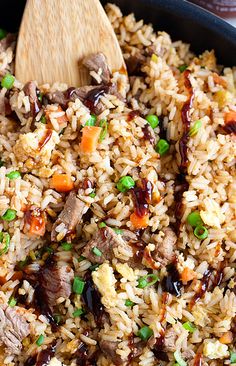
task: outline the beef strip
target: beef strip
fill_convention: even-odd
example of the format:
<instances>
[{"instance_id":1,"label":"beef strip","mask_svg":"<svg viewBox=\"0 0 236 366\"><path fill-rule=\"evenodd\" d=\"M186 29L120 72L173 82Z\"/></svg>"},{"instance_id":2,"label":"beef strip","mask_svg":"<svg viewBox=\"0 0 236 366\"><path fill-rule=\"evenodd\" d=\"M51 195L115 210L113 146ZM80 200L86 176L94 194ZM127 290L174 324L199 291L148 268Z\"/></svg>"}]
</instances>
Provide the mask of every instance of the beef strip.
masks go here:
<instances>
[{"instance_id":1,"label":"beef strip","mask_svg":"<svg viewBox=\"0 0 236 366\"><path fill-rule=\"evenodd\" d=\"M165 228L161 231L163 231L165 235L161 244L159 244L153 255L153 258L157 261L161 263L162 265L166 265L170 263L174 260L175 256L174 250L177 239L176 235L172 229L168 227L169 228Z\"/></svg>"},{"instance_id":2,"label":"beef strip","mask_svg":"<svg viewBox=\"0 0 236 366\"><path fill-rule=\"evenodd\" d=\"M105 227L98 230L95 234L93 238L88 242L84 248L82 255L87 258L90 262L100 264L107 260L111 261L114 257L114 249L120 246L127 247L127 242L123 239L121 235L116 234L114 230L108 227ZM101 251L102 255L100 256L95 255L92 250L95 246L97 248Z\"/></svg>"},{"instance_id":3,"label":"beef strip","mask_svg":"<svg viewBox=\"0 0 236 366\"><path fill-rule=\"evenodd\" d=\"M0 41L0 53L5 51L11 46L12 42L14 42L16 38L16 35L11 33L9 33L1 40Z\"/></svg>"},{"instance_id":4,"label":"beef strip","mask_svg":"<svg viewBox=\"0 0 236 366\"><path fill-rule=\"evenodd\" d=\"M133 55L129 56L129 58L125 60L129 76L134 76L140 75L141 71L141 67L143 62L145 61L145 57L138 51Z\"/></svg>"},{"instance_id":5,"label":"beef strip","mask_svg":"<svg viewBox=\"0 0 236 366\"><path fill-rule=\"evenodd\" d=\"M164 347L167 352L174 352L176 349L176 343L178 336L174 329L172 328L168 329L167 328L164 338Z\"/></svg>"},{"instance_id":6,"label":"beef strip","mask_svg":"<svg viewBox=\"0 0 236 366\"><path fill-rule=\"evenodd\" d=\"M21 343L23 339L29 335L30 329L29 325L24 317L20 315L19 311L19 307L15 306L14 308L4 305L0 305L0 343L3 343L6 347L6 352L12 354L20 354L21 349L23 345Z\"/></svg>"},{"instance_id":7,"label":"beef strip","mask_svg":"<svg viewBox=\"0 0 236 366\"><path fill-rule=\"evenodd\" d=\"M34 117L40 111L41 105L41 104L38 98L38 90L36 85L35 82L31 81L24 85L23 92L24 90L25 95L29 97L30 105L30 109L29 116ZM28 118L28 113L27 116Z\"/></svg>"},{"instance_id":8,"label":"beef strip","mask_svg":"<svg viewBox=\"0 0 236 366\"><path fill-rule=\"evenodd\" d=\"M56 231L56 227L63 222L66 228L67 232L69 232L73 231L82 218L83 214L87 212L88 208L88 207L83 201L76 197L76 193L74 192L70 192L65 203L64 208L53 225L51 235L51 240L56 242L56 238L58 234Z\"/></svg>"},{"instance_id":9,"label":"beef strip","mask_svg":"<svg viewBox=\"0 0 236 366\"><path fill-rule=\"evenodd\" d=\"M127 361L122 360L121 356L116 353L116 351L118 348L118 342L113 341L101 340L99 343L100 348L105 355L110 358L115 365L118 366L126 365Z\"/></svg>"},{"instance_id":10,"label":"beef strip","mask_svg":"<svg viewBox=\"0 0 236 366\"><path fill-rule=\"evenodd\" d=\"M110 72L105 55L101 53L95 53L97 54L93 54L87 57L83 60L83 65L90 71L94 71L98 74L101 70L101 76L100 74L102 84L108 84L110 81L111 76ZM97 83L96 79L95 82L96 83Z\"/></svg>"},{"instance_id":11,"label":"beef strip","mask_svg":"<svg viewBox=\"0 0 236 366\"><path fill-rule=\"evenodd\" d=\"M53 267L46 267L42 269L41 274L40 282L45 294L47 298L47 302L51 310L56 304L56 300L61 297L68 298L71 294L71 283L74 277L74 273L72 269L68 266L64 266L60 267L60 268L54 265Z\"/></svg>"}]
</instances>

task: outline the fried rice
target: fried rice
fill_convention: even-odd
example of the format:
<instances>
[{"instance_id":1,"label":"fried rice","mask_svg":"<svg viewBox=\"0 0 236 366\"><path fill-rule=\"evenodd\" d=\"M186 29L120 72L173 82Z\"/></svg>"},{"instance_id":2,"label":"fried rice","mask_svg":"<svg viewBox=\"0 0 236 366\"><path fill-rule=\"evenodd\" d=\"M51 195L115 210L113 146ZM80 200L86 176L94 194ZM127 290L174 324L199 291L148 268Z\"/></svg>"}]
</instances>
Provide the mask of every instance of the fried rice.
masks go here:
<instances>
[{"instance_id":1,"label":"fried rice","mask_svg":"<svg viewBox=\"0 0 236 366\"><path fill-rule=\"evenodd\" d=\"M11 76L14 72L15 39L11 34L0 41L0 71L2 82L0 93L0 217L0 365L16 366L137 365L143 366L168 365L211 366L233 364L236 360L235 338L236 332L236 181L235 177L236 147L236 68L218 66L214 51L206 51L200 56L193 55L188 45L180 41L173 42L168 34L162 31L156 32L151 25L136 20L133 14L124 17L119 8L109 3L106 10L120 44L128 70L119 70L110 74L109 70L89 65L93 86L83 91L60 84L42 85L32 82L23 85ZM13 85L5 84L8 74Z\"/></svg>"}]
</instances>

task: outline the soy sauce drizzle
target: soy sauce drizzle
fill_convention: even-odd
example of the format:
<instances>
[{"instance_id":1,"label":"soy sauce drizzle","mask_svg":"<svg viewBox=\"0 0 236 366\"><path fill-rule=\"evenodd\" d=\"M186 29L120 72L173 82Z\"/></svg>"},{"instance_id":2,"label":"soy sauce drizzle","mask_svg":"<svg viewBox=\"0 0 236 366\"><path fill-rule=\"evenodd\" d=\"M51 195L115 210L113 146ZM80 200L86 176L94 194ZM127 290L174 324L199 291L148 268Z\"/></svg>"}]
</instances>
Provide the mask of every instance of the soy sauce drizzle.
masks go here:
<instances>
[{"instance_id":1,"label":"soy sauce drizzle","mask_svg":"<svg viewBox=\"0 0 236 366\"><path fill-rule=\"evenodd\" d=\"M203 297L205 293L208 289L210 280L210 276L212 275L212 269L210 268L205 271L199 287L197 291L193 297L190 303L190 308L192 309L193 306Z\"/></svg>"},{"instance_id":2,"label":"soy sauce drizzle","mask_svg":"<svg viewBox=\"0 0 236 366\"><path fill-rule=\"evenodd\" d=\"M236 121L234 120L228 122L223 126L223 130L228 134L232 134L231 133L235 135L236 135Z\"/></svg>"},{"instance_id":3,"label":"soy sauce drizzle","mask_svg":"<svg viewBox=\"0 0 236 366\"><path fill-rule=\"evenodd\" d=\"M88 93L84 102L84 105L87 107L94 113L96 112L96 107L98 104L102 96L109 91L109 86L107 85L103 86L99 86L96 88L94 88L90 91Z\"/></svg>"},{"instance_id":4,"label":"soy sauce drizzle","mask_svg":"<svg viewBox=\"0 0 236 366\"><path fill-rule=\"evenodd\" d=\"M50 362L50 361L53 357L55 353L55 351L56 345L55 340L47 349L43 350L38 354L37 359L35 366L47 366Z\"/></svg>"},{"instance_id":5,"label":"soy sauce drizzle","mask_svg":"<svg viewBox=\"0 0 236 366\"><path fill-rule=\"evenodd\" d=\"M141 217L146 215L148 212L148 205L151 201L152 196L152 192L153 186L152 188L152 183L147 180L148 179L143 178L139 186L137 186L131 190L133 196L136 214Z\"/></svg>"},{"instance_id":6,"label":"soy sauce drizzle","mask_svg":"<svg viewBox=\"0 0 236 366\"><path fill-rule=\"evenodd\" d=\"M51 129L47 129L44 135L40 141L39 140L38 146L38 150L41 151L42 149L50 139L52 135L52 131Z\"/></svg>"}]
</instances>

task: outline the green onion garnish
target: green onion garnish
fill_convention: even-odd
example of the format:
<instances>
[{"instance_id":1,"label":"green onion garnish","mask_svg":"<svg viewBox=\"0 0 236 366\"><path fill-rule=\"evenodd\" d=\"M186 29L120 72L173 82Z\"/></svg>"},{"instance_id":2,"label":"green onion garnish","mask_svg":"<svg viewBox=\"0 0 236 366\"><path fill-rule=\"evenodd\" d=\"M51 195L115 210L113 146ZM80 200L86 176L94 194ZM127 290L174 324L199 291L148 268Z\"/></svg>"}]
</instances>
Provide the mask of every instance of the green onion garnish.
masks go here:
<instances>
[{"instance_id":1,"label":"green onion garnish","mask_svg":"<svg viewBox=\"0 0 236 366\"><path fill-rule=\"evenodd\" d=\"M123 230L118 228L113 228L113 230L116 234L121 235L123 234Z\"/></svg>"},{"instance_id":2,"label":"green onion garnish","mask_svg":"<svg viewBox=\"0 0 236 366\"><path fill-rule=\"evenodd\" d=\"M95 115L91 114L91 116L87 122L86 121L85 126L94 126L96 122L97 118Z\"/></svg>"},{"instance_id":3,"label":"green onion garnish","mask_svg":"<svg viewBox=\"0 0 236 366\"><path fill-rule=\"evenodd\" d=\"M81 255L78 259L78 262L80 262L86 259L85 257Z\"/></svg>"},{"instance_id":4,"label":"green onion garnish","mask_svg":"<svg viewBox=\"0 0 236 366\"><path fill-rule=\"evenodd\" d=\"M141 277L138 279L138 283L137 287L142 289L146 287L151 286L157 282L158 280L159 282L159 277L155 274L148 274L148 275Z\"/></svg>"},{"instance_id":5,"label":"green onion garnish","mask_svg":"<svg viewBox=\"0 0 236 366\"><path fill-rule=\"evenodd\" d=\"M0 29L0 40L1 40L6 37L7 33L7 31L1 28Z\"/></svg>"},{"instance_id":6,"label":"green onion garnish","mask_svg":"<svg viewBox=\"0 0 236 366\"><path fill-rule=\"evenodd\" d=\"M191 333L193 333L196 329L194 325L190 322L189 321L184 323L183 324L183 328L190 332Z\"/></svg>"},{"instance_id":7,"label":"green onion garnish","mask_svg":"<svg viewBox=\"0 0 236 366\"><path fill-rule=\"evenodd\" d=\"M102 127L102 129L99 139L100 142L103 141L107 134L108 126L107 121L104 119L102 119L99 124L100 127Z\"/></svg>"},{"instance_id":8,"label":"green onion garnish","mask_svg":"<svg viewBox=\"0 0 236 366\"><path fill-rule=\"evenodd\" d=\"M1 218L2 220L9 221L9 222L15 219L16 217L16 210L10 209L8 209Z\"/></svg>"},{"instance_id":9,"label":"green onion garnish","mask_svg":"<svg viewBox=\"0 0 236 366\"><path fill-rule=\"evenodd\" d=\"M236 352L232 352L231 350L230 355L230 362L231 364L236 363Z\"/></svg>"},{"instance_id":10,"label":"green onion garnish","mask_svg":"<svg viewBox=\"0 0 236 366\"><path fill-rule=\"evenodd\" d=\"M19 178L21 175L19 171L12 171L8 173L7 172L6 177L9 178L11 180L13 180Z\"/></svg>"},{"instance_id":11,"label":"green onion garnish","mask_svg":"<svg viewBox=\"0 0 236 366\"><path fill-rule=\"evenodd\" d=\"M133 307L134 306L134 302L128 299L125 301L125 305L128 307Z\"/></svg>"},{"instance_id":12,"label":"green onion garnish","mask_svg":"<svg viewBox=\"0 0 236 366\"><path fill-rule=\"evenodd\" d=\"M132 177L128 176L124 176L120 178L117 184L117 189L121 192L125 192L127 191L135 186L135 182Z\"/></svg>"},{"instance_id":13,"label":"green onion garnish","mask_svg":"<svg viewBox=\"0 0 236 366\"><path fill-rule=\"evenodd\" d=\"M76 309L73 313L73 317L79 317L85 313L85 312L81 307L80 309Z\"/></svg>"},{"instance_id":14,"label":"green onion garnish","mask_svg":"<svg viewBox=\"0 0 236 366\"><path fill-rule=\"evenodd\" d=\"M2 80L1 83L2 88L4 88L8 89L8 90L12 88L15 80L15 77L9 73L5 75Z\"/></svg>"},{"instance_id":15,"label":"green onion garnish","mask_svg":"<svg viewBox=\"0 0 236 366\"><path fill-rule=\"evenodd\" d=\"M72 249L73 245L71 243L63 242L62 244L61 242L61 247L66 251L70 251Z\"/></svg>"},{"instance_id":16,"label":"green onion garnish","mask_svg":"<svg viewBox=\"0 0 236 366\"><path fill-rule=\"evenodd\" d=\"M100 265L101 264L95 264L93 265L92 265L88 268L92 271L93 271L97 269Z\"/></svg>"},{"instance_id":17,"label":"green onion garnish","mask_svg":"<svg viewBox=\"0 0 236 366\"><path fill-rule=\"evenodd\" d=\"M0 162L0 167L4 166L4 163L1 159Z\"/></svg>"},{"instance_id":18,"label":"green onion garnish","mask_svg":"<svg viewBox=\"0 0 236 366\"><path fill-rule=\"evenodd\" d=\"M103 228L107 226L105 222L100 222L98 225L99 228Z\"/></svg>"},{"instance_id":19,"label":"green onion garnish","mask_svg":"<svg viewBox=\"0 0 236 366\"><path fill-rule=\"evenodd\" d=\"M59 314L54 314L53 317L57 325L61 322L61 315Z\"/></svg>"},{"instance_id":20,"label":"green onion garnish","mask_svg":"<svg viewBox=\"0 0 236 366\"><path fill-rule=\"evenodd\" d=\"M44 116L43 114L40 120L41 123L46 124L47 122L45 114Z\"/></svg>"},{"instance_id":21,"label":"green onion garnish","mask_svg":"<svg viewBox=\"0 0 236 366\"><path fill-rule=\"evenodd\" d=\"M200 226L200 225L196 227L194 231L194 232L195 238L196 236L199 240L203 240L207 238L208 236L208 231L206 227L204 226Z\"/></svg>"},{"instance_id":22,"label":"green onion garnish","mask_svg":"<svg viewBox=\"0 0 236 366\"><path fill-rule=\"evenodd\" d=\"M37 346L41 346L43 344L44 340L44 336L41 334L38 338L36 342Z\"/></svg>"},{"instance_id":23,"label":"green onion garnish","mask_svg":"<svg viewBox=\"0 0 236 366\"><path fill-rule=\"evenodd\" d=\"M178 67L178 68L181 73L185 71L186 70L188 66L185 64L182 65Z\"/></svg>"},{"instance_id":24,"label":"green onion garnish","mask_svg":"<svg viewBox=\"0 0 236 366\"><path fill-rule=\"evenodd\" d=\"M150 114L145 117L145 118L152 128L154 129L158 126L159 122L159 120L157 116L155 115Z\"/></svg>"},{"instance_id":25,"label":"green onion garnish","mask_svg":"<svg viewBox=\"0 0 236 366\"><path fill-rule=\"evenodd\" d=\"M102 257L102 253L97 247L93 247L92 250L93 254L100 257L101 255Z\"/></svg>"},{"instance_id":26,"label":"green onion garnish","mask_svg":"<svg viewBox=\"0 0 236 366\"><path fill-rule=\"evenodd\" d=\"M195 212L190 213L187 218L187 222L193 227L195 227L203 224L203 222L201 218L200 213L197 211L193 211Z\"/></svg>"},{"instance_id":27,"label":"green onion garnish","mask_svg":"<svg viewBox=\"0 0 236 366\"><path fill-rule=\"evenodd\" d=\"M1 247L3 248L1 249L0 250L0 256L6 253L7 253L8 249L9 249L10 241L10 235L7 233L0 232L0 243L2 243Z\"/></svg>"},{"instance_id":28,"label":"green onion garnish","mask_svg":"<svg viewBox=\"0 0 236 366\"><path fill-rule=\"evenodd\" d=\"M179 351L178 350L174 352L174 357L177 362L179 366L187 366L187 363L183 360Z\"/></svg>"},{"instance_id":29,"label":"green onion garnish","mask_svg":"<svg viewBox=\"0 0 236 366\"><path fill-rule=\"evenodd\" d=\"M190 129L188 134L190 135L188 136L192 136L191 137L197 134L202 125L202 124L201 120L199 120L194 123L194 124Z\"/></svg>"},{"instance_id":30,"label":"green onion garnish","mask_svg":"<svg viewBox=\"0 0 236 366\"><path fill-rule=\"evenodd\" d=\"M147 326L143 326L138 332L137 335L139 337L143 340L145 341L149 339L153 334L153 330Z\"/></svg>"},{"instance_id":31,"label":"green onion garnish","mask_svg":"<svg viewBox=\"0 0 236 366\"><path fill-rule=\"evenodd\" d=\"M96 194L95 192L92 192L88 195L92 198L95 198Z\"/></svg>"},{"instance_id":32,"label":"green onion garnish","mask_svg":"<svg viewBox=\"0 0 236 366\"><path fill-rule=\"evenodd\" d=\"M155 149L160 155L161 156L165 155L169 150L170 146L168 142L164 139L160 139L157 144Z\"/></svg>"},{"instance_id":33,"label":"green onion garnish","mask_svg":"<svg viewBox=\"0 0 236 366\"><path fill-rule=\"evenodd\" d=\"M80 278L76 276L75 276L72 287L74 293L78 294L82 294L85 284L85 282Z\"/></svg>"},{"instance_id":34,"label":"green onion garnish","mask_svg":"<svg viewBox=\"0 0 236 366\"><path fill-rule=\"evenodd\" d=\"M13 296L11 297L10 298L8 302L8 304L10 307L14 307L16 305L17 301Z\"/></svg>"},{"instance_id":35,"label":"green onion garnish","mask_svg":"<svg viewBox=\"0 0 236 366\"><path fill-rule=\"evenodd\" d=\"M42 104L43 94L41 92L38 94L38 99Z\"/></svg>"}]
</instances>

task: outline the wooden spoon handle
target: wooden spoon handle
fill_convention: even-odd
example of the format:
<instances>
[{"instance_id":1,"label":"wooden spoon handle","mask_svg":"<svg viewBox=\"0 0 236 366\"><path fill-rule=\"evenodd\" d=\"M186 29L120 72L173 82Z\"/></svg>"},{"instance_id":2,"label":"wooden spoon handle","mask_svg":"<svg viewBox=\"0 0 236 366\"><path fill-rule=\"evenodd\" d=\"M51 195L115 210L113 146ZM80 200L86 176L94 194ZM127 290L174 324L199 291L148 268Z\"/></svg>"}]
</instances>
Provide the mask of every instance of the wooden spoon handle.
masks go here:
<instances>
[{"instance_id":1,"label":"wooden spoon handle","mask_svg":"<svg viewBox=\"0 0 236 366\"><path fill-rule=\"evenodd\" d=\"M78 68L78 62L82 60L84 57L96 52L102 52L107 56L108 63L112 70L119 70L124 64L123 57L115 34L102 6L98 0L28 0L25 9L21 25L18 39L16 59L16 75L22 82L26 82L30 80L36 80L41 84L47 82L52 83L57 81L76 86L84 85L88 82L88 78L83 69Z\"/></svg>"}]
</instances>

